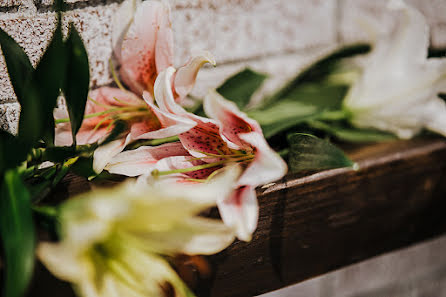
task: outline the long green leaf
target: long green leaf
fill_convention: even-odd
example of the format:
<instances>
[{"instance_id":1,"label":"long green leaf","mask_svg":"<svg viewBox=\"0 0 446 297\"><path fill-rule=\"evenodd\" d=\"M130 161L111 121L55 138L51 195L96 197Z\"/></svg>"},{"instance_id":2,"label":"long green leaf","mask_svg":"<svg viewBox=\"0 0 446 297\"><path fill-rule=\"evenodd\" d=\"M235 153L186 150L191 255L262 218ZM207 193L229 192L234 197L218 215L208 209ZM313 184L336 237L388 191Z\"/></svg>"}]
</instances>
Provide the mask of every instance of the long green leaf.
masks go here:
<instances>
[{"instance_id":1,"label":"long green leaf","mask_svg":"<svg viewBox=\"0 0 446 297\"><path fill-rule=\"evenodd\" d=\"M18 166L21 162L25 161L29 150L30 150L30 146L22 141L16 137L5 131L0 130L0 176L8 169Z\"/></svg>"},{"instance_id":2,"label":"long green leaf","mask_svg":"<svg viewBox=\"0 0 446 297\"><path fill-rule=\"evenodd\" d=\"M279 102L267 109L261 110L255 110L248 113L250 117L258 121L262 128L264 134L267 139L281 132L303 123L318 116L322 110L315 106L303 104L289 100L284 100Z\"/></svg>"},{"instance_id":3,"label":"long green leaf","mask_svg":"<svg viewBox=\"0 0 446 297\"><path fill-rule=\"evenodd\" d=\"M262 84L267 77L266 75L254 71L248 68L247 68L232 76L225 81L217 90L222 96L231 101L235 102L240 109L244 109L249 102L251 98L254 93Z\"/></svg>"},{"instance_id":4,"label":"long green leaf","mask_svg":"<svg viewBox=\"0 0 446 297\"><path fill-rule=\"evenodd\" d=\"M43 130L40 136L44 138L47 145L51 146L54 141L54 124L53 111L57 103L57 98L59 97L61 89L66 77L66 56L60 20L59 20L51 41L40 61L33 76L33 81L39 86L40 98L39 104L40 108L39 110L43 126ZM30 125L35 124L27 121L23 125Z\"/></svg>"},{"instance_id":5,"label":"long green leaf","mask_svg":"<svg viewBox=\"0 0 446 297\"><path fill-rule=\"evenodd\" d=\"M21 109L19 125L19 137L31 143L35 143L42 138L47 142L47 145L52 145L54 136L54 127L53 110L56 105L58 97L60 93L60 89L65 77L65 58L61 25L59 20L51 41L49 45L36 68L32 73L29 80L24 84L21 97L19 99L21 105Z\"/></svg>"},{"instance_id":6,"label":"long green leaf","mask_svg":"<svg viewBox=\"0 0 446 297\"><path fill-rule=\"evenodd\" d=\"M311 127L315 129L321 130L336 137L338 139L343 141L352 142L362 143L373 142L381 142L398 139L395 135L387 132L371 129L365 129L355 128L348 125L337 122L332 122L328 123L320 121L309 121L308 124Z\"/></svg>"},{"instance_id":7,"label":"long green leaf","mask_svg":"<svg viewBox=\"0 0 446 297\"><path fill-rule=\"evenodd\" d=\"M357 55L368 53L371 48L369 44L355 44L342 47L336 50L330 54L312 64L301 72L293 79L278 91L264 101L266 106L282 98L289 98L290 94L297 88L303 84L308 83L320 83L324 81L335 72L340 70L340 63L343 59L353 57Z\"/></svg>"},{"instance_id":8,"label":"long green leaf","mask_svg":"<svg viewBox=\"0 0 446 297\"><path fill-rule=\"evenodd\" d=\"M9 76L16 95L20 103L23 96L23 92L28 81L32 73L33 69L28 57L24 51L15 41L15 40L0 28L0 43L7 67Z\"/></svg>"},{"instance_id":9,"label":"long green leaf","mask_svg":"<svg viewBox=\"0 0 446 297\"><path fill-rule=\"evenodd\" d=\"M87 99L88 95L90 78L89 65L87 53L81 38L79 34L72 23L70 26L70 34L66 42L68 58L67 78L66 83L64 88L64 92L69 113L70 120L73 138L73 145L76 145L76 135L82 123Z\"/></svg>"},{"instance_id":10,"label":"long green leaf","mask_svg":"<svg viewBox=\"0 0 446 297\"><path fill-rule=\"evenodd\" d=\"M288 157L289 167L292 172L296 172L306 170L319 170L354 166L354 163L338 148L329 142L312 135L306 134L296 133L290 135L288 138L290 148Z\"/></svg>"},{"instance_id":11,"label":"long green leaf","mask_svg":"<svg viewBox=\"0 0 446 297\"><path fill-rule=\"evenodd\" d=\"M34 264L35 235L29 194L21 179L17 171L11 170L5 173L2 184L0 202L0 232L5 258L5 282L3 288L3 297L20 297L24 294L32 276Z\"/></svg>"}]
</instances>

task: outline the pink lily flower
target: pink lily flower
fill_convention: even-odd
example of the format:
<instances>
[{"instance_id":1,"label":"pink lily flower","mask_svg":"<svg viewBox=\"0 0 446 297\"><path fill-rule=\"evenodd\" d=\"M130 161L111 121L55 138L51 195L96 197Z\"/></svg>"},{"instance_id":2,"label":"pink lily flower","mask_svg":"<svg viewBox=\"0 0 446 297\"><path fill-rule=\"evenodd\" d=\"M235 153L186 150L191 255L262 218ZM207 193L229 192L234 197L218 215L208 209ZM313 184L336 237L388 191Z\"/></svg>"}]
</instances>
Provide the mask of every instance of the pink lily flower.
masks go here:
<instances>
[{"instance_id":1,"label":"pink lily flower","mask_svg":"<svg viewBox=\"0 0 446 297\"><path fill-rule=\"evenodd\" d=\"M126 90L112 73L119 88L102 87L91 92L90 98L87 102L84 121L76 137L77 143L82 145L103 141L112 130L114 123L118 120L128 123L128 131L118 139L98 148L94 153L93 169L100 173L110 160L124 149L128 143L140 139L156 139L170 137L185 132L194 126L195 122L160 110L153 102L153 92L155 80L158 74L173 64L173 36L170 17L170 7L163 2L153 1L145 1L138 6L130 24L123 24L127 31L122 34L122 38L115 48L115 55L120 66L120 75L124 83L129 87L131 91ZM181 102L192 89L198 72L202 65L209 62L215 64L214 58L207 52L192 59L185 65L178 69L174 82L171 87L175 95L175 100ZM55 116L59 124L56 128L56 145L63 146L72 144L71 137L71 131L66 112L56 111ZM129 5L125 2L123 6Z\"/></svg>"},{"instance_id":2,"label":"pink lily flower","mask_svg":"<svg viewBox=\"0 0 446 297\"><path fill-rule=\"evenodd\" d=\"M151 101L151 97L140 98L131 92L115 88L107 87L103 87L90 92L90 98L87 104L84 121L76 137L77 144L83 145L104 140L110 133L116 121L125 121L128 125L127 130L122 134L120 138L100 147L94 151L94 157L93 168L96 172L100 173L110 160L124 149L126 145L132 141L140 139L154 139L170 137L184 132L193 127L195 123L189 120L182 118L161 110ZM64 123L58 124L56 128L56 135L55 144L58 146L68 146L72 144L71 128L66 118L66 113L58 111L55 116Z\"/></svg>"},{"instance_id":3,"label":"pink lily flower","mask_svg":"<svg viewBox=\"0 0 446 297\"><path fill-rule=\"evenodd\" d=\"M122 39L120 39L115 47L115 55L118 61L121 66L119 72L123 81L135 94L141 95L145 90L152 94L157 75L169 67L173 66L174 55L173 46L173 35L170 8L167 2L153 1L145 1L138 5L133 17L126 17L133 20L128 27L125 23L117 26L127 30ZM199 55L191 59L183 66L179 68L173 82L173 91L177 102L181 102L193 88L198 71L204 64L209 63L215 65L215 60L209 52L204 52ZM122 13L131 15L134 13L130 9L124 9ZM127 0L122 7L127 8L128 2L133 3L133 0Z\"/></svg>"},{"instance_id":4,"label":"pink lily flower","mask_svg":"<svg viewBox=\"0 0 446 297\"><path fill-rule=\"evenodd\" d=\"M239 110L235 104L225 99L214 91L210 92L204 100L204 109L210 119L191 114L182 108L176 101L170 85L176 71L170 67L159 75L155 84L155 98L161 110L193 121L197 124L186 132L179 134L180 142L153 147L141 147L133 151L127 151L118 155L106 168L109 172L131 176L136 176L151 173L155 176L169 176L180 182L203 182L224 166L239 164L244 169L237 181L236 189L230 197L218 200L217 204L223 221L229 226L235 228L238 238L245 241L249 241L257 226L258 214L258 206L255 189L258 186L270 183L284 176L287 170L286 163L270 148L265 139L258 123Z\"/></svg>"}]
</instances>

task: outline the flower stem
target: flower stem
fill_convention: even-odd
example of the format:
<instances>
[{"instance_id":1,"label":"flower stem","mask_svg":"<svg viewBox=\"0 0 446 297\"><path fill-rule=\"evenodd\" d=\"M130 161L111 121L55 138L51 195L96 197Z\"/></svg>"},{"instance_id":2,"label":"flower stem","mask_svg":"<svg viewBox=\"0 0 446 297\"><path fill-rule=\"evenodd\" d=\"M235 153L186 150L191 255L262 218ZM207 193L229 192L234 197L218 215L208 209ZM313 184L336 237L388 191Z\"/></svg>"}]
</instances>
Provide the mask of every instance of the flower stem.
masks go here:
<instances>
[{"instance_id":1,"label":"flower stem","mask_svg":"<svg viewBox=\"0 0 446 297\"><path fill-rule=\"evenodd\" d=\"M119 88L120 89L123 91L127 91L123 86L119 80L115 71L113 63L111 59L109 61L110 68L112 75L113 79Z\"/></svg>"},{"instance_id":2,"label":"flower stem","mask_svg":"<svg viewBox=\"0 0 446 297\"><path fill-rule=\"evenodd\" d=\"M349 118L349 114L348 114L347 110L341 109L343 110L326 111L322 112L318 118L318 120L322 120L337 121L347 119Z\"/></svg>"},{"instance_id":3,"label":"flower stem","mask_svg":"<svg viewBox=\"0 0 446 297\"><path fill-rule=\"evenodd\" d=\"M211 168L222 165L229 162L228 161L228 160L223 160L217 162L199 165L186 168L177 169L166 171L153 170L152 173L153 176L161 176L178 173L184 173L196 171L204 169ZM237 159L229 160L229 161L235 162L246 161L251 159L254 157L251 155L243 157Z\"/></svg>"},{"instance_id":4,"label":"flower stem","mask_svg":"<svg viewBox=\"0 0 446 297\"><path fill-rule=\"evenodd\" d=\"M52 218L56 218L58 215L58 210L56 207L50 206L32 206L32 210L37 213L46 217Z\"/></svg>"}]
</instances>

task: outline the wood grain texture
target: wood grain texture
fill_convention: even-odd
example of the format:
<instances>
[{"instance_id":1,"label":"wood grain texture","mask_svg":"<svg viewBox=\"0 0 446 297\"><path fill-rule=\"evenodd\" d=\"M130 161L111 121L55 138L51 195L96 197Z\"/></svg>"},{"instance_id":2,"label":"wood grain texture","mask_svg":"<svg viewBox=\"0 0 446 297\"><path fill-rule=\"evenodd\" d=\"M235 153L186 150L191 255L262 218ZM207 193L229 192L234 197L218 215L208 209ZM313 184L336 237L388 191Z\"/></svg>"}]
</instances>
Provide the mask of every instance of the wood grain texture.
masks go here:
<instances>
[{"instance_id":1,"label":"wood grain texture","mask_svg":"<svg viewBox=\"0 0 446 297\"><path fill-rule=\"evenodd\" d=\"M346 148L352 158L359 163L361 169L357 171L346 169L329 170L305 176L289 175L278 183L259 190L260 216L258 228L251 243L236 242L223 252L209 258L213 271L212 278L202 282L197 289L199 296L225 297L254 296L314 277L347 265L433 237L446 232L446 220L444 213L446 206L446 141L437 138L386 143ZM69 297L74 295L69 286L55 279L40 265L28 296ZM64 181L56 195L61 199L89 189L93 186L78 178L69 178Z\"/></svg>"}]
</instances>

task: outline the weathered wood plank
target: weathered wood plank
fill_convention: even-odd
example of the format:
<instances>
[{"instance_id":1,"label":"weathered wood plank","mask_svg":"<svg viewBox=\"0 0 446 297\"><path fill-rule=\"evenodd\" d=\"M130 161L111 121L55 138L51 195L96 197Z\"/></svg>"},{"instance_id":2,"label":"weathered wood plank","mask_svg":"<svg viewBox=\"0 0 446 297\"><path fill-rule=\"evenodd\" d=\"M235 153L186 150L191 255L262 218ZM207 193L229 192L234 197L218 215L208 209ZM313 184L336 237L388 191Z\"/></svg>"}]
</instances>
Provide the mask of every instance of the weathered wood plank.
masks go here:
<instances>
[{"instance_id":1,"label":"weathered wood plank","mask_svg":"<svg viewBox=\"0 0 446 297\"><path fill-rule=\"evenodd\" d=\"M442 140L417 140L409 142L404 141L351 149L350 154L359 163L361 170L356 172L344 169L330 170L299 178L288 176L281 182L265 190L260 195L260 217L258 230L250 243L237 242L220 254L211 258L215 271L214 280L210 287L210 296L252 296L271 291L371 257L443 233L446 229L446 220L444 216L446 188L446 142Z\"/></svg>"},{"instance_id":2,"label":"weathered wood plank","mask_svg":"<svg viewBox=\"0 0 446 297\"><path fill-rule=\"evenodd\" d=\"M259 191L260 215L258 228L251 243L236 242L225 251L209 258L213 270L212 279L203 281L198 289L199 296L226 297L253 296L274 290L395 249L409 245L446 232L446 219L443 214L446 207L446 140L434 138L395 142L348 148L350 156L360 164L359 172L346 169L330 170L302 177L290 175L274 185ZM29 296L73 296L70 287L54 279L40 266ZM88 189L92 186L77 178L70 178L64 182L58 193L64 193L60 199Z\"/></svg>"}]
</instances>

